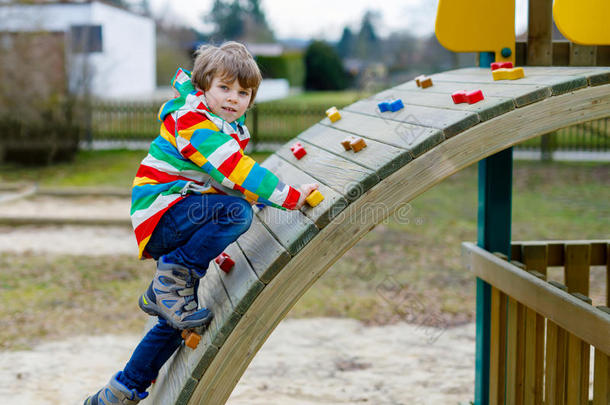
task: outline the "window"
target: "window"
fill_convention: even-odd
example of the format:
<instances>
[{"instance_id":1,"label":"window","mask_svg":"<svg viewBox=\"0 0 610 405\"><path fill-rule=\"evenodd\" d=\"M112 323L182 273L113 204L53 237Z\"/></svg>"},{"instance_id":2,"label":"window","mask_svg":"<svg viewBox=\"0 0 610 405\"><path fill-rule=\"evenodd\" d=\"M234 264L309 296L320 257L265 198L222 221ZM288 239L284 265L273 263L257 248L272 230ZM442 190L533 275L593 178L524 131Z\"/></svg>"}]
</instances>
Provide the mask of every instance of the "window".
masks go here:
<instances>
[{"instance_id":1,"label":"window","mask_svg":"<svg viewBox=\"0 0 610 405\"><path fill-rule=\"evenodd\" d=\"M73 25L70 30L72 52L77 53L90 53L101 52L103 51L102 34L102 29L101 25Z\"/></svg>"}]
</instances>

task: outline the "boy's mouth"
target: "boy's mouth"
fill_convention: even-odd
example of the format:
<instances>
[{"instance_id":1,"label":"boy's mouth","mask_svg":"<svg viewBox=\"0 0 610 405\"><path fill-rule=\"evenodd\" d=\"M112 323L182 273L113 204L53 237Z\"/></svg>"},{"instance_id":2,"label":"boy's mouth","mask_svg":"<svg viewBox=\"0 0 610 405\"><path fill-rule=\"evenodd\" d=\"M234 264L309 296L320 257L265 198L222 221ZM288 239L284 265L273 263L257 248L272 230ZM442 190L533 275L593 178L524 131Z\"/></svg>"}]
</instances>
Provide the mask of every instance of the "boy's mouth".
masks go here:
<instances>
[{"instance_id":1,"label":"boy's mouth","mask_svg":"<svg viewBox=\"0 0 610 405\"><path fill-rule=\"evenodd\" d=\"M230 107L222 107L223 110L230 112L235 113L237 110Z\"/></svg>"}]
</instances>

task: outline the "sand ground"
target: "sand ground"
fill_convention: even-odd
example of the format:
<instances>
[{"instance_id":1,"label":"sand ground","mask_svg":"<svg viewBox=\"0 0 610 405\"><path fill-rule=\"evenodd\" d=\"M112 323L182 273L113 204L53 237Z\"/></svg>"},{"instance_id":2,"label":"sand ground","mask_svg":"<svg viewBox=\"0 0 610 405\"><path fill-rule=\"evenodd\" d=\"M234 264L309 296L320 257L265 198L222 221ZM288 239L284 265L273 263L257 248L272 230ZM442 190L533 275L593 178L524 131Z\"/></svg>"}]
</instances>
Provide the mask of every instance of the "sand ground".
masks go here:
<instances>
[{"instance_id":1,"label":"sand ground","mask_svg":"<svg viewBox=\"0 0 610 405\"><path fill-rule=\"evenodd\" d=\"M366 403L371 404L455 404L473 399L475 330L473 323L449 329L436 329L401 323L385 326L366 326L353 319L316 318L283 320L253 361L234 391L228 403L232 405L305 405ZM97 390L110 376L124 365L141 336L135 335L107 335L103 336L77 336L67 340L46 342L29 351L0 352L0 403L33 405L62 404L81 404L87 394ZM135 241L130 227L34 226L0 227L0 251L19 253L29 252L46 254L136 254ZM128 218L128 201L111 199L102 201L48 197L35 197L2 204L3 215L22 216L73 216L115 218Z\"/></svg>"}]
</instances>

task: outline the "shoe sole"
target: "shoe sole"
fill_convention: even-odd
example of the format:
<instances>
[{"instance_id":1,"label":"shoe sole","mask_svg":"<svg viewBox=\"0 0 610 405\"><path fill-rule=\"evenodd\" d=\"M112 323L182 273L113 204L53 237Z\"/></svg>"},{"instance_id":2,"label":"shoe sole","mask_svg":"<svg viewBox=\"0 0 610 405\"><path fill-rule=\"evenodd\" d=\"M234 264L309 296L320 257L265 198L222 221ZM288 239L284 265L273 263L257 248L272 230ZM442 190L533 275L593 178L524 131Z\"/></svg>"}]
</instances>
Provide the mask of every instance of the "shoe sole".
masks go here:
<instances>
[{"instance_id":1,"label":"shoe sole","mask_svg":"<svg viewBox=\"0 0 610 405\"><path fill-rule=\"evenodd\" d=\"M200 328L206 328L212 320L214 315L210 310L207 317L202 320L198 321L186 321L181 324L177 324L173 319L167 317L167 314L160 309L158 305L148 302L149 300L143 294L139 299L138 303L140 308L146 313L152 316L156 316L160 317L164 319L175 329L180 330Z\"/></svg>"}]
</instances>

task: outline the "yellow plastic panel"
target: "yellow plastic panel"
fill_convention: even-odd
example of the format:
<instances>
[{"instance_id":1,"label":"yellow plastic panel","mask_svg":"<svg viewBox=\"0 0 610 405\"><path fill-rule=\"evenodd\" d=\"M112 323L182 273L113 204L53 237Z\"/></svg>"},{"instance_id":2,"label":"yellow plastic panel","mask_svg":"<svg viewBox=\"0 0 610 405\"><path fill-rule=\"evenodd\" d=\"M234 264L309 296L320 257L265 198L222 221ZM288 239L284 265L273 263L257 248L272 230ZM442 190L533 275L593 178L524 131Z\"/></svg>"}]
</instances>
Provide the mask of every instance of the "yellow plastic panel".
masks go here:
<instances>
[{"instance_id":1,"label":"yellow plastic panel","mask_svg":"<svg viewBox=\"0 0 610 405\"><path fill-rule=\"evenodd\" d=\"M562 34L572 42L585 45L610 45L610 30L609 26L610 14L610 0L555 0L553 8L554 18L557 26Z\"/></svg>"},{"instance_id":2,"label":"yellow plastic panel","mask_svg":"<svg viewBox=\"0 0 610 405\"><path fill-rule=\"evenodd\" d=\"M496 62L507 61L515 62L515 0L439 0L435 30L439 42L448 49L457 52L494 52ZM509 48L512 54L508 57L503 57L500 51L504 48Z\"/></svg>"}]
</instances>

